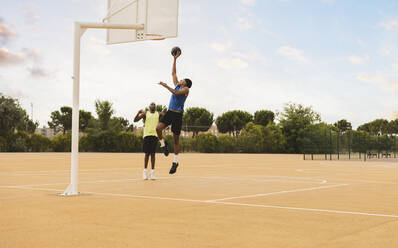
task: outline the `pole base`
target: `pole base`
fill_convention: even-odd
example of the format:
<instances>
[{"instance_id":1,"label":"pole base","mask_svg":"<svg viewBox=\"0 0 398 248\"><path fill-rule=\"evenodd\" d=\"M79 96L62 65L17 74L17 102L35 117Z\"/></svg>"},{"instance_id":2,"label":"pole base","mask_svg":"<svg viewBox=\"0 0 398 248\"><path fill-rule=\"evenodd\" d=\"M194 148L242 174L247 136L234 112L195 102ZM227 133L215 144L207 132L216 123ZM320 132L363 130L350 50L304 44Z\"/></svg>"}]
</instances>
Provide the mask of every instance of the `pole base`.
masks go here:
<instances>
[{"instance_id":1,"label":"pole base","mask_svg":"<svg viewBox=\"0 0 398 248\"><path fill-rule=\"evenodd\" d=\"M77 185L71 184L69 184L69 185L66 189L62 194L59 195L62 196L74 196L79 195L79 192L77 190Z\"/></svg>"}]
</instances>

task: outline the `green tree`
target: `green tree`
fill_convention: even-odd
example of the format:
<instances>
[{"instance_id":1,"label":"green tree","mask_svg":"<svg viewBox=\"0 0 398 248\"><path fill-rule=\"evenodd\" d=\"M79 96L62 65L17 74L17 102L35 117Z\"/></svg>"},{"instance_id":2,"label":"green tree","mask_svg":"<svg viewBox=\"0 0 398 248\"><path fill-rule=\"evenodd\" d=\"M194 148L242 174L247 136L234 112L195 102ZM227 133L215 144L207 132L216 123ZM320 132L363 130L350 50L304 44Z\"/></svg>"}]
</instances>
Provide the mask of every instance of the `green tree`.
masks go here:
<instances>
[{"instance_id":1,"label":"green tree","mask_svg":"<svg viewBox=\"0 0 398 248\"><path fill-rule=\"evenodd\" d=\"M254 115L254 124L265 126L266 126L270 123L273 123L274 121L275 116L274 112L267 110L258 110L260 111L256 111Z\"/></svg>"},{"instance_id":2,"label":"green tree","mask_svg":"<svg viewBox=\"0 0 398 248\"><path fill-rule=\"evenodd\" d=\"M360 125L357 130L361 131L365 131L371 134L372 135L389 134L390 133L389 128L389 124L388 120L384 119L376 119L376 120Z\"/></svg>"},{"instance_id":3,"label":"green tree","mask_svg":"<svg viewBox=\"0 0 398 248\"><path fill-rule=\"evenodd\" d=\"M285 105L284 110L280 115L280 125L287 142L287 151L293 153L301 153L303 150L302 142L303 142L305 128L312 124L319 123L321 120L319 113L315 112L311 107L305 107L300 104L289 103Z\"/></svg>"},{"instance_id":4,"label":"green tree","mask_svg":"<svg viewBox=\"0 0 398 248\"><path fill-rule=\"evenodd\" d=\"M252 121L253 117L251 114L245 111L238 110L234 110L234 111L225 112L220 116L216 119L216 123L218 130L222 133L227 133L232 134L235 136L237 136L241 130L245 127L246 124Z\"/></svg>"},{"instance_id":5,"label":"green tree","mask_svg":"<svg viewBox=\"0 0 398 248\"><path fill-rule=\"evenodd\" d=\"M334 124L334 125L340 133L345 133L347 131L352 130L352 126L351 123L344 119L343 119L341 120L340 120Z\"/></svg>"},{"instance_id":6,"label":"green tree","mask_svg":"<svg viewBox=\"0 0 398 248\"><path fill-rule=\"evenodd\" d=\"M388 127L390 133L393 134L398 135L398 119L394 119L396 120L391 120L388 125L389 125L389 129Z\"/></svg>"},{"instance_id":7,"label":"green tree","mask_svg":"<svg viewBox=\"0 0 398 248\"><path fill-rule=\"evenodd\" d=\"M56 110L56 111L51 112L50 119L51 117L51 121L48 122L49 127L53 129L56 132L61 129L64 135L67 131L71 130L72 122L72 108L67 106L64 106L60 108L60 111Z\"/></svg>"},{"instance_id":8,"label":"green tree","mask_svg":"<svg viewBox=\"0 0 398 248\"><path fill-rule=\"evenodd\" d=\"M130 125L128 120L122 117L113 117L109 122L109 130L113 130L114 132L118 133L122 131L126 131L129 129Z\"/></svg>"},{"instance_id":9,"label":"green tree","mask_svg":"<svg viewBox=\"0 0 398 248\"><path fill-rule=\"evenodd\" d=\"M264 126L254 124L253 122L249 122L246 126L242 131L241 134L238 139L239 145L240 148L242 152L249 153L259 153L264 152L264 141L265 139L264 134L262 128Z\"/></svg>"},{"instance_id":10,"label":"green tree","mask_svg":"<svg viewBox=\"0 0 398 248\"><path fill-rule=\"evenodd\" d=\"M24 131L28 132L30 134L34 134L36 130L39 125L39 123L37 122L32 121L34 120L29 119L29 118L27 115L24 119L24 121L25 125L24 123L25 128L24 128L25 130Z\"/></svg>"},{"instance_id":11,"label":"green tree","mask_svg":"<svg viewBox=\"0 0 398 248\"><path fill-rule=\"evenodd\" d=\"M79 112L79 130L83 132L85 132L87 127L89 126L89 122L94 118L91 113L87 111L81 110Z\"/></svg>"},{"instance_id":12,"label":"green tree","mask_svg":"<svg viewBox=\"0 0 398 248\"><path fill-rule=\"evenodd\" d=\"M370 135L368 132L360 130L361 131L352 131L352 139L351 143L352 151L355 152L365 153L370 150L369 139L370 141Z\"/></svg>"},{"instance_id":13,"label":"green tree","mask_svg":"<svg viewBox=\"0 0 398 248\"><path fill-rule=\"evenodd\" d=\"M281 130L278 126L273 123L270 123L266 126L254 124L253 122L249 122L242 131L240 136L238 138L238 144L240 148L240 151L250 153L269 153L284 152L285 141L286 142Z\"/></svg>"},{"instance_id":14,"label":"green tree","mask_svg":"<svg viewBox=\"0 0 398 248\"><path fill-rule=\"evenodd\" d=\"M306 127L303 132L302 147L301 151L310 154L310 153L315 154L325 154L332 153L333 141L333 137L330 136L334 134L330 131L334 129L334 127L325 123L319 123L315 124L311 124Z\"/></svg>"},{"instance_id":15,"label":"green tree","mask_svg":"<svg viewBox=\"0 0 398 248\"><path fill-rule=\"evenodd\" d=\"M114 113L113 104L108 101L104 101L96 100L95 103L96 112L98 116L99 126L101 130L108 130L109 128L109 123L111 119L111 117Z\"/></svg>"},{"instance_id":16,"label":"green tree","mask_svg":"<svg viewBox=\"0 0 398 248\"><path fill-rule=\"evenodd\" d=\"M183 123L183 127L182 127L184 131L192 131L193 133L193 137L196 137L199 132L204 132L209 130L214 121L213 114L205 108L193 107L192 108L188 108L184 113L182 123Z\"/></svg>"},{"instance_id":17,"label":"green tree","mask_svg":"<svg viewBox=\"0 0 398 248\"><path fill-rule=\"evenodd\" d=\"M0 93L0 136L5 137L5 138L10 135L14 133L15 131L20 129L25 130L26 110L22 109L17 99L10 98L5 96Z\"/></svg>"},{"instance_id":18,"label":"green tree","mask_svg":"<svg viewBox=\"0 0 398 248\"><path fill-rule=\"evenodd\" d=\"M284 135L283 134L282 129L277 125L273 123L269 123L267 126L263 126L264 138L265 138L264 142L264 146L265 152L274 153L281 153L285 152L286 143L286 139Z\"/></svg>"},{"instance_id":19,"label":"green tree","mask_svg":"<svg viewBox=\"0 0 398 248\"><path fill-rule=\"evenodd\" d=\"M65 134L66 132L71 130L72 124L72 108L67 106L62 106L58 112L58 110L51 112L50 116L51 120L48 124L50 128L54 129L56 132L60 130ZM87 111L81 110L79 110L79 131L85 132L85 131L88 126L91 119L93 119L92 113Z\"/></svg>"}]
</instances>

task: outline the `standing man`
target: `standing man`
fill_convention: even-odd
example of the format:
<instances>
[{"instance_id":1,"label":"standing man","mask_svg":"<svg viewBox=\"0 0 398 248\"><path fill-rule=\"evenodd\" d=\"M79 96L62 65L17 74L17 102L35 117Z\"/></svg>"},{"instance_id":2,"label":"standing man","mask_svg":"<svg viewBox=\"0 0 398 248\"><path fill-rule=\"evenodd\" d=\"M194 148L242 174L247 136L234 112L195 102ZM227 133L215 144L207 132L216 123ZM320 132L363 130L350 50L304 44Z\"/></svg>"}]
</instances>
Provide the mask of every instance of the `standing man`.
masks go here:
<instances>
[{"instance_id":1,"label":"standing man","mask_svg":"<svg viewBox=\"0 0 398 248\"><path fill-rule=\"evenodd\" d=\"M163 139L162 132L167 126L171 125L171 131L173 132L174 144L174 159L169 174L173 174L176 172L178 165L179 143L179 137L181 132L183 112L184 112L184 104L189 94L189 90L192 85L192 81L188 78L178 81L176 70L176 62L177 58L182 54L179 50L173 57L174 59L172 73L173 82L175 87L174 89L170 87L164 82L160 82L159 85L163 86L172 93L168 110L166 114L162 117L156 128L157 134L162 148L163 146L166 157L169 154L167 144Z\"/></svg>"},{"instance_id":2,"label":"standing man","mask_svg":"<svg viewBox=\"0 0 398 248\"><path fill-rule=\"evenodd\" d=\"M134 118L134 122L138 122L139 120L143 119L144 123L144 133L143 150L145 154L144 166L143 177L144 181L148 179L147 168L149 160L149 156L151 156L151 165L150 180L156 180L154 171L155 167L155 156L156 148L158 140L156 132L156 128L159 121L159 117L162 117L164 114L160 112L160 113L156 111L156 105L153 101L149 106L149 111L140 110Z\"/></svg>"}]
</instances>

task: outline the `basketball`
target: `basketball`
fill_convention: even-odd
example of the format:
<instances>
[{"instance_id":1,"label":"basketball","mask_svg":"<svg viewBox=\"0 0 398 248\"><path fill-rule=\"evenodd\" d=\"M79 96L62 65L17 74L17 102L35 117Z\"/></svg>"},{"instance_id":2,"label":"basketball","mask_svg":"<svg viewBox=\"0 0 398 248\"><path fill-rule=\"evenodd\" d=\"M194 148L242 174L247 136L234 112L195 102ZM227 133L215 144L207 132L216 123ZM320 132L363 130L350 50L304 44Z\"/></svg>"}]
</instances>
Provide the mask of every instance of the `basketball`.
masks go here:
<instances>
[{"instance_id":1,"label":"basketball","mask_svg":"<svg viewBox=\"0 0 398 248\"><path fill-rule=\"evenodd\" d=\"M181 56L181 52L182 53L180 48L179 47L175 47L173 48L172 48L171 52L172 56L178 55L177 54L178 52Z\"/></svg>"}]
</instances>

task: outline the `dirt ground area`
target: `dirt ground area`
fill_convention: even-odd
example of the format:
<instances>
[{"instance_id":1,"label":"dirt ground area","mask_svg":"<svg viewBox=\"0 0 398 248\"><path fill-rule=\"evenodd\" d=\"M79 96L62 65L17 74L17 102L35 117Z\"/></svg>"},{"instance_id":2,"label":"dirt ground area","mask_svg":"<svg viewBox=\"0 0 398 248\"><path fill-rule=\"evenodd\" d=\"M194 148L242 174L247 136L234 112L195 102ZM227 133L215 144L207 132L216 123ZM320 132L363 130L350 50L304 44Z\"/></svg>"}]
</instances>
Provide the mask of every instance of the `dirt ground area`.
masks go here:
<instances>
[{"instance_id":1,"label":"dirt ground area","mask_svg":"<svg viewBox=\"0 0 398 248\"><path fill-rule=\"evenodd\" d=\"M25 154L2 153L0 159L0 248L45 247L174 247L239 247L306 248L369 247L398 248L398 161L304 161L300 155L214 154L180 154L180 168L174 176L168 174L172 158L157 154L157 181L142 180L143 154L118 154L86 153L80 154L79 183L80 196L63 197L58 195L64 191L69 183L70 154L49 153Z\"/></svg>"}]
</instances>

